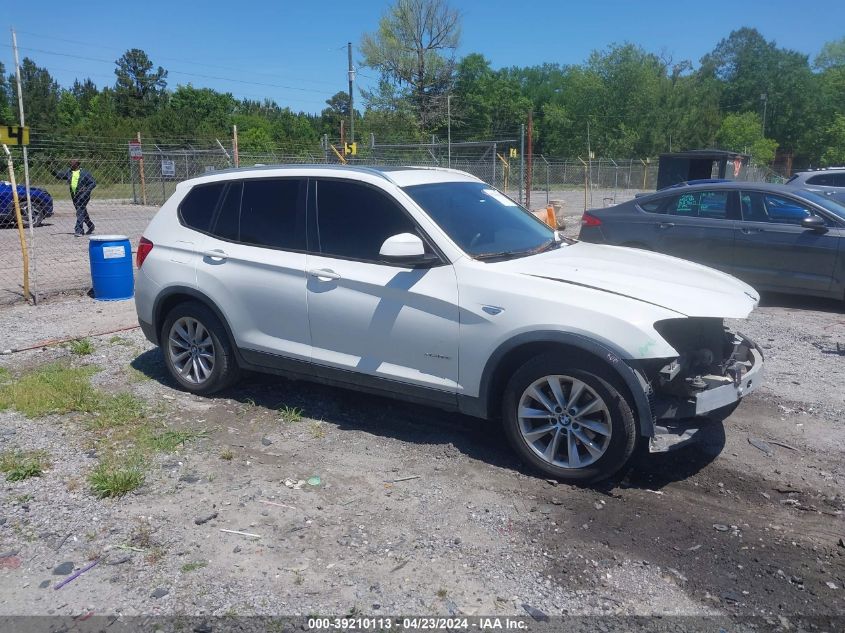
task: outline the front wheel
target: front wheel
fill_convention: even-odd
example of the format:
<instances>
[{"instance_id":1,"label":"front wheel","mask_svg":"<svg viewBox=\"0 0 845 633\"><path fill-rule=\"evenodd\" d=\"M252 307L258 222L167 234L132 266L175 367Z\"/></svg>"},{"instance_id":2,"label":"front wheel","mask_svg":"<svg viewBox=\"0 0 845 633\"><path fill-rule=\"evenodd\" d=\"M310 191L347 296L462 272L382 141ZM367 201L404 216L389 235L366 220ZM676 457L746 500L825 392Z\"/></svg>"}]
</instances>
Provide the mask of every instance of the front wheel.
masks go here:
<instances>
[{"instance_id":1,"label":"front wheel","mask_svg":"<svg viewBox=\"0 0 845 633\"><path fill-rule=\"evenodd\" d=\"M218 391L236 382L240 375L233 349L222 323L208 307L198 302L188 301L178 305L169 312L162 327L161 338L165 363L172 377L186 390L199 395L207 395Z\"/></svg>"},{"instance_id":2,"label":"front wheel","mask_svg":"<svg viewBox=\"0 0 845 633\"><path fill-rule=\"evenodd\" d=\"M512 377L507 386L503 402L503 421L508 439L519 455L535 469L547 476L570 482L590 483L609 477L625 466L633 452L637 439L635 419L630 405L622 394L623 390L613 372L595 363L569 362L559 354L545 354L526 362Z\"/></svg>"}]
</instances>

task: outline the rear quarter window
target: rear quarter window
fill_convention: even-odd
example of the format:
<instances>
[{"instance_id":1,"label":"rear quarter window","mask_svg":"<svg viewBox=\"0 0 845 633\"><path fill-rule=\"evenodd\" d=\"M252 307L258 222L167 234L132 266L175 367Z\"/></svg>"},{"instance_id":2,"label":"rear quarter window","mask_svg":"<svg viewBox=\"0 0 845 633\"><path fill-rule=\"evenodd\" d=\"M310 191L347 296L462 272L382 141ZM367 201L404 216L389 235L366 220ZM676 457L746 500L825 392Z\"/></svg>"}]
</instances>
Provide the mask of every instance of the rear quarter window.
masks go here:
<instances>
[{"instance_id":1,"label":"rear quarter window","mask_svg":"<svg viewBox=\"0 0 845 633\"><path fill-rule=\"evenodd\" d=\"M178 213L181 223L185 226L206 233L210 231L212 221L226 183L213 183L193 187L179 205Z\"/></svg>"},{"instance_id":2,"label":"rear quarter window","mask_svg":"<svg viewBox=\"0 0 845 633\"><path fill-rule=\"evenodd\" d=\"M646 212L651 213L665 213L666 211L665 198L661 198L657 199L638 203L639 208Z\"/></svg>"}]
</instances>

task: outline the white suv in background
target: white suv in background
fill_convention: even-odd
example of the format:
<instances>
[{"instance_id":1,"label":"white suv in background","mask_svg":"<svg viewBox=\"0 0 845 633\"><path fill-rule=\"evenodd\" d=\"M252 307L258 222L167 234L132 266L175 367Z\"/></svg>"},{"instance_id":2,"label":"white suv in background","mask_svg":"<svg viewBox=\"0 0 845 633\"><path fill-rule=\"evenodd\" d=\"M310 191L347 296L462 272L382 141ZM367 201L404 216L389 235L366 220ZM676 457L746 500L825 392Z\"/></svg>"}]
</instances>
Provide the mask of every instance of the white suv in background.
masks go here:
<instances>
[{"instance_id":1,"label":"white suv in background","mask_svg":"<svg viewBox=\"0 0 845 633\"><path fill-rule=\"evenodd\" d=\"M760 382L763 358L754 343L724 329L722 318L745 318L759 301L753 288L723 273L671 257L631 249L580 243L562 237L499 191L469 174L447 169L280 166L223 171L181 183L147 228L138 250L137 313L146 337L162 347L166 366L182 389L207 395L234 384L242 369L276 373L403 399L503 422L505 433L520 456L543 474L567 480L593 481L609 476L626 464L637 444L657 435L686 441L702 421L693 417L717 411L723 416Z\"/></svg>"}]
</instances>

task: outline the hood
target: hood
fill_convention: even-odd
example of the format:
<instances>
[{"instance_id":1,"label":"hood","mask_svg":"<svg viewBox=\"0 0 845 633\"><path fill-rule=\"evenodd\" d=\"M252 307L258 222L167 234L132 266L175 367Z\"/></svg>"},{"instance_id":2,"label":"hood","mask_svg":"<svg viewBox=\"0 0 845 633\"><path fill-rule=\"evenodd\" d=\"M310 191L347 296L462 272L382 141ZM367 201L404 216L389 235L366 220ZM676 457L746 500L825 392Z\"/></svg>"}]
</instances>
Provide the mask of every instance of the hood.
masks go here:
<instances>
[{"instance_id":1,"label":"hood","mask_svg":"<svg viewBox=\"0 0 845 633\"><path fill-rule=\"evenodd\" d=\"M601 290L659 306L690 317L745 318L759 303L759 294L749 285L725 273L681 259L642 250L578 242L547 253L491 264L504 272L526 275Z\"/></svg>"}]
</instances>

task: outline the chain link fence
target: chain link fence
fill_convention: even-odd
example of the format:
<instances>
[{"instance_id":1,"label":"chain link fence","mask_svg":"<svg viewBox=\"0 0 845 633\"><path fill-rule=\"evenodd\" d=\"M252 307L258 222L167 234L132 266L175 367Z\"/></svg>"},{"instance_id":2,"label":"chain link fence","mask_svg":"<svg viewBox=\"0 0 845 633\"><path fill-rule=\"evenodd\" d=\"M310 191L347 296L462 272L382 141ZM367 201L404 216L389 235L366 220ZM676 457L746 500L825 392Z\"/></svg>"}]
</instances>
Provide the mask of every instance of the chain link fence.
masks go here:
<instances>
[{"instance_id":1,"label":"chain link fence","mask_svg":"<svg viewBox=\"0 0 845 633\"><path fill-rule=\"evenodd\" d=\"M67 182L56 180L55 172L67 168L71 158L78 158L98 183L87 209L98 234L127 235L135 249L142 232L159 207L173 194L178 183L213 171L234 167L236 158L230 139L178 140L167 143L143 143L131 149L130 144L82 138L70 142L34 135L29 151L31 188L45 190L53 197L53 213L25 235L30 254L30 286L39 297L90 288L88 240L74 238L75 212ZM433 139L431 143L399 144L358 143L356 155L344 155L342 143L331 144L325 137L316 142L262 150L243 148L236 159L240 167L285 163L308 164L343 163L366 166L389 166L408 165L449 167L469 172L536 210L552 204L567 234L577 234L579 215L586 209L607 206L633 198L636 193L656 189L657 161L653 159L561 159L535 154L522 180L523 159L511 152L519 147L518 139L447 144ZM23 300L23 260L15 226L0 227L0 305ZM777 181L777 175L765 168L751 166L747 175L750 180ZM13 154L19 184L24 180L20 150Z\"/></svg>"}]
</instances>

